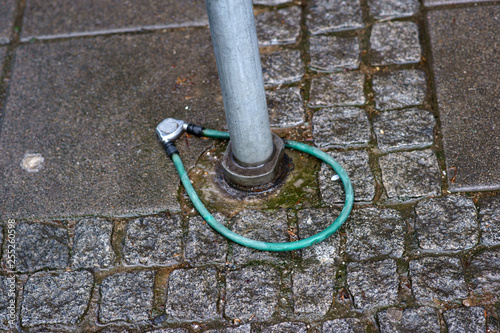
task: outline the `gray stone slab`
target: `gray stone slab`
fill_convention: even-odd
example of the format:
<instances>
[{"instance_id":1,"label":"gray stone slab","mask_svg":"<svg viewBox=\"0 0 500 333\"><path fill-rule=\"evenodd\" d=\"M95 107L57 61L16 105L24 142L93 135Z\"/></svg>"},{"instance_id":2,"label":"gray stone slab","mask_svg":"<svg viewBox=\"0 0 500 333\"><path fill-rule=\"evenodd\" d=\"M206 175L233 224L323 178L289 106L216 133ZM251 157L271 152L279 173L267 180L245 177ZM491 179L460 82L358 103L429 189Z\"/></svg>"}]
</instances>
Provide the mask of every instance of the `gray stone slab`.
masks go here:
<instances>
[{"instance_id":1,"label":"gray stone slab","mask_svg":"<svg viewBox=\"0 0 500 333\"><path fill-rule=\"evenodd\" d=\"M440 172L436 156L432 150L424 150L418 151L394 153L380 157L379 161L382 174L382 180L389 199L410 200L414 198L435 195L439 194L441 187Z\"/></svg>"},{"instance_id":2,"label":"gray stone slab","mask_svg":"<svg viewBox=\"0 0 500 333\"><path fill-rule=\"evenodd\" d=\"M386 307L397 303L399 283L399 278L396 269L396 265L395 261L391 259L375 262L353 262L347 264L347 283L354 300L355 307L363 309L369 309L379 307Z\"/></svg>"},{"instance_id":3,"label":"gray stone slab","mask_svg":"<svg viewBox=\"0 0 500 333\"><path fill-rule=\"evenodd\" d=\"M372 30L370 40L371 51L370 52L371 58L370 63L375 66L381 65L385 65L417 63L421 60L421 49L419 39L419 32L417 24L413 22L387 22L374 24Z\"/></svg>"},{"instance_id":4,"label":"gray stone slab","mask_svg":"<svg viewBox=\"0 0 500 333\"><path fill-rule=\"evenodd\" d=\"M100 296L99 321L102 323L107 323L115 321L124 321L133 323L148 320L153 303L153 293L154 279L155 275L153 271L143 271L139 272L130 272L114 274L104 279L100 287Z\"/></svg>"},{"instance_id":5,"label":"gray stone slab","mask_svg":"<svg viewBox=\"0 0 500 333\"><path fill-rule=\"evenodd\" d=\"M419 304L435 306L436 302L451 302L456 301L460 302L468 296L468 292L461 261L457 258L447 257L428 257L410 261L409 266L413 292L416 300Z\"/></svg>"},{"instance_id":6,"label":"gray stone slab","mask_svg":"<svg viewBox=\"0 0 500 333\"><path fill-rule=\"evenodd\" d=\"M484 2L490 0L423 0L423 2L424 6L429 7L445 5L450 5L461 4L472 3L470 4Z\"/></svg>"},{"instance_id":7,"label":"gray stone slab","mask_svg":"<svg viewBox=\"0 0 500 333\"><path fill-rule=\"evenodd\" d=\"M281 50L279 51L267 54L262 54L261 57L264 84L267 86L274 86L283 84L287 84L300 81L304 75L304 66L301 57L300 51L296 50Z\"/></svg>"},{"instance_id":8,"label":"gray stone slab","mask_svg":"<svg viewBox=\"0 0 500 333\"><path fill-rule=\"evenodd\" d=\"M277 324L268 326L262 329L261 333L287 333L291 332L298 333L307 333L307 327L305 323L299 322L284 322Z\"/></svg>"},{"instance_id":9,"label":"gray stone slab","mask_svg":"<svg viewBox=\"0 0 500 333\"><path fill-rule=\"evenodd\" d=\"M418 109L406 109L395 111L383 112L377 115L373 119L373 124L378 146L381 151L386 152L403 149L412 149L428 147L434 143L434 128L436 124L433 114L427 111Z\"/></svg>"},{"instance_id":10,"label":"gray stone slab","mask_svg":"<svg viewBox=\"0 0 500 333\"><path fill-rule=\"evenodd\" d=\"M168 317L174 320L189 321L196 321L200 322L214 320L220 317L217 310L217 304L219 297L218 283L216 277L217 271L211 268L207 269L202 269L196 268L184 270L185 269L176 270L170 274L169 278L167 294L167 301L165 307L165 311Z\"/></svg>"},{"instance_id":11,"label":"gray stone slab","mask_svg":"<svg viewBox=\"0 0 500 333\"><path fill-rule=\"evenodd\" d=\"M34 37L41 39L60 37L77 36L129 31L138 31L146 29L160 29L187 26L207 26L208 22L204 1L198 0L174 1L176 0L139 2L132 1L128 2L119 2L112 0L108 0L96 2L89 0L74 1L54 0L49 1L41 0L27 0L21 40L28 40Z\"/></svg>"},{"instance_id":12,"label":"gray stone slab","mask_svg":"<svg viewBox=\"0 0 500 333\"><path fill-rule=\"evenodd\" d=\"M322 333L335 333L339 332L352 333L365 333L365 327L359 319L353 318L344 318L340 319L325 321L322 326Z\"/></svg>"},{"instance_id":13,"label":"gray stone slab","mask_svg":"<svg viewBox=\"0 0 500 333\"><path fill-rule=\"evenodd\" d=\"M257 32L258 42L259 46L265 46L285 44L293 44L297 42L300 35L301 8L297 6L296 6L263 12L255 16L255 20Z\"/></svg>"},{"instance_id":14,"label":"gray stone slab","mask_svg":"<svg viewBox=\"0 0 500 333\"><path fill-rule=\"evenodd\" d=\"M359 151L338 152L326 152L332 157L342 166L347 173L353 185L354 195L355 202L371 202L375 194L375 181L369 163L369 157L367 151ZM345 192L341 180L333 169L325 163L322 164L318 177L322 200L329 204L337 204L345 202Z\"/></svg>"},{"instance_id":15,"label":"gray stone slab","mask_svg":"<svg viewBox=\"0 0 500 333\"><path fill-rule=\"evenodd\" d=\"M292 2L294 0L253 0L253 4L256 5L260 5L273 6L288 3Z\"/></svg>"},{"instance_id":16,"label":"gray stone slab","mask_svg":"<svg viewBox=\"0 0 500 333\"><path fill-rule=\"evenodd\" d=\"M430 333L440 332L440 327L437 309L430 307L421 307L419 308L408 308L403 310L398 308L392 308L382 311L377 314L380 325L380 333L409 333L413 332Z\"/></svg>"},{"instance_id":17,"label":"gray stone slab","mask_svg":"<svg viewBox=\"0 0 500 333\"><path fill-rule=\"evenodd\" d=\"M11 35L14 21L14 17L16 6L16 0L0 0L0 44L5 44L9 42L11 38ZM1 70L1 65L0 68Z\"/></svg>"},{"instance_id":18,"label":"gray stone slab","mask_svg":"<svg viewBox=\"0 0 500 333\"><path fill-rule=\"evenodd\" d=\"M179 183L175 169L158 142L154 131L158 123L165 118L172 117L197 122L209 128L220 128L225 121L209 32L205 28L190 31L180 30L166 33L75 39L54 43L38 43L21 46L16 53L16 65L13 72L0 138L0 167L3 171L0 180L0 218L56 216L111 215L126 215L179 209L177 194ZM210 141L193 139L187 148L186 140L179 140L178 147L188 170L208 146ZM37 172L27 172L20 165L26 153L39 153L44 159L43 168Z\"/></svg>"},{"instance_id":19,"label":"gray stone slab","mask_svg":"<svg viewBox=\"0 0 500 333\"><path fill-rule=\"evenodd\" d=\"M225 328L227 329L223 332L226 333L251 333L251 325L249 324L245 324L240 326L232 328Z\"/></svg>"},{"instance_id":20,"label":"gray stone slab","mask_svg":"<svg viewBox=\"0 0 500 333\"><path fill-rule=\"evenodd\" d=\"M373 75L373 85L375 104L376 108L380 110L385 110L396 109L411 106L420 105L424 103L426 96L427 86L425 72L418 70L396 70L396 71L377 73Z\"/></svg>"},{"instance_id":21,"label":"gray stone slab","mask_svg":"<svg viewBox=\"0 0 500 333\"><path fill-rule=\"evenodd\" d=\"M309 40L310 53L311 61L310 65L313 70L324 72L328 72L341 71L345 69L358 69L360 64L360 46L359 37L347 38L332 36L312 36Z\"/></svg>"},{"instance_id":22,"label":"gray stone slab","mask_svg":"<svg viewBox=\"0 0 500 333\"><path fill-rule=\"evenodd\" d=\"M349 105L363 105L366 101L364 93L364 88L365 78L364 74L356 72L342 72L313 78L311 83L310 98L308 105L312 107L348 106Z\"/></svg>"},{"instance_id":23,"label":"gray stone slab","mask_svg":"<svg viewBox=\"0 0 500 333\"><path fill-rule=\"evenodd\" d=\"M77 271L75 272L66 272L58 274L38 274L30 277L23 289L23 298L21 308L21 322L22 326L28 327L45 324L55 324L74 325L80 320L87 308L90 300L92 288L94 280L92 274L86 271Z\"/></svg>"},{"instance_id":24,"label":"gray stone slab","mask_svg":"<svg viewBox=\"0 0 500 333\"><path fill-rule=\"evenodd\" d=\"M272 127L292 127L303 123L305 119L305 113L303 101L299 87L286 87L284 88L278 88L272 91L266 91L266 96L270 121Z\"/></svg>"},{"instance_id":25,"label":"gray stone slab","mask_svg":"<svg viewBox=\"0 0 500 333\"><path fill-rule=\"evenodd\" d=\"M468 249L476 245L479 240L479 227L476 208L472 200L463 196L458 196L453 195L440 198L431 198L421 201L416 205L415 210L417 216L415 222L415 228L420 249L435 251L455 251Z\"/></svg>"},{"instance_id":26,"label":"gray stone slab","mask_svg":"<svg viewBox=\"0 0 500 333\"><path fill-rule=\"evenodd\" d=\"M225 263L228 249L228 240L214 230L205 222L201 216L197 216L195 217L191 217L188 222L188 235L186 241L185 257L188 262L195 266L201 266L213 263ZM224 225L227 225L227 218L220 214L215 212L214 216L218 221Z\"/></svg>"},{"instance_id":27,"label":"gray stone slab","mask_svg":"<svg viewBox=\"0 0 500 333\"><path fill-rule=\"evenodd\" d=\"M357 29L364 27L361 8L359 0L312 0L308 2L308 13L306 17L306 23L309 33L313 35L337 31Z\"/></svg>"},{"instance_id":28,"label":"gray stone slab","mask_svg":"<svg viewBox=\"0 0 500 333\"><path fill-rule=\"evenodd\" d=\"M334 266L330 264L319 264L313 263L301 269L297 268L292 271L292 287L294 313L298 315L313 317L321 317L325 315L329 309L332 303L334 295L334 287L336 270Z\"/></svg>"},{"instance_id":29,"label":"gray stone slab","mask_svg":"<svg viewBox=\"0 0 500 333\"><path fill-rule=\"evenodd\" d=\"M434 78L443 136L444 150L448 172L450 192L500 189L500 174L497 169L500 164L500 139L498 125L500 121L500 114L498 106L500 65L498 50L500 23L500 6L496 5L437 11L431 11L427 15L433 61Z\"/></svg>"},{"instance_id":30,"label":"gray stone slab","mask_svg":"<svg viewBox=\"0 0 500 333\"><path fill-rule=\"evenodd\" d=\"M487 250L477 255L472 258L470 267L473 277L471 283L473 294L483 299L488 303L492 303L496 301L500 301L500 248Z\"/></svg>"},{"instance_id":31,"label":"gray stone slab","mask_svg":"<svg viewBox=\"0 0 500 333\"><path fill-rule=\"evenodd\" d=\"M0 276L0 330L8 330L10 326L9 322L16 322L15 307L16 309L16 278L13 276ZM14 313L12 313L12 309L14 309Z\"/></svg>"},{"instance_id":32,"label":"gray stone slab","mask_svg":"<svg viewBox=\"0 0 500 333\"><path fill-rule=\"evenodd\" d=\"M396 18L412 16L416 14L418 10L420 5L418 0L369 0L368 2L370 13L370 15L377 19Z\"/></svg>"},{"instance_id":33,"label":"gray stone slab","mask_svg":"<svg viewBox=\"0 0 500 333\"><path fill-rule=\"evenodd\" d=\"M341 148L366 147L371 137L371 127L365 110L353 107L337 107L335 108L328 108L322 109L314 113L312 121L314 143L317 147L324 148Z\"/></svg>"},{"instance_id":34,"label":"gray stone slab","mask_svg":"<svg viewBox=\"0 0 500 333\"><path fill-rule=\"evenodd\" d=\"M480 224L481 228L481 243L488 245L496 245L500 244L500 197L490 197L483 200L481 202L479 213Z\"/></svg>"},{"instance_id":35,"label":"gray stone slab","mask_svg":"<svg viewBox=\"0 0 500 333\"><path fill-rule=\"evenodd\" d=\"M452 309L444 312L444 318L448 328L448 333L480 333L487 332L486 327L485 309L482 307L472 307L468 308L462 308Z\"/></svg>"}]
</instances>

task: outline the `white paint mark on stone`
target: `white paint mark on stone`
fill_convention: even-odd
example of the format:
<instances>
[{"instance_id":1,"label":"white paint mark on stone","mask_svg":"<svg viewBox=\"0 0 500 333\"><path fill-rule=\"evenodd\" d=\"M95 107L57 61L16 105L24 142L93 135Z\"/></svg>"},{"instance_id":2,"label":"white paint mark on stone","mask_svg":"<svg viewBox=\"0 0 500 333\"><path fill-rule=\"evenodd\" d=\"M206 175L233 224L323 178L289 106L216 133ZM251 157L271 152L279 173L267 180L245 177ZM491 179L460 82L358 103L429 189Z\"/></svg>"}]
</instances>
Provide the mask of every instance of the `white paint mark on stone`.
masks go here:
<instances>
[{"instance_id":1,"label":"white paint mark on stone","mask_svg":"<svg viewBox=\"0 0 500 333\"><path fill-rule=\"evenodd\" d=\"M42 155L38 153L25 153L25 155L23 159L20 164L21 167L28 172L36 172L40 171L43 167L44 163L44 159Z\"/></svg>"}]
</instances>

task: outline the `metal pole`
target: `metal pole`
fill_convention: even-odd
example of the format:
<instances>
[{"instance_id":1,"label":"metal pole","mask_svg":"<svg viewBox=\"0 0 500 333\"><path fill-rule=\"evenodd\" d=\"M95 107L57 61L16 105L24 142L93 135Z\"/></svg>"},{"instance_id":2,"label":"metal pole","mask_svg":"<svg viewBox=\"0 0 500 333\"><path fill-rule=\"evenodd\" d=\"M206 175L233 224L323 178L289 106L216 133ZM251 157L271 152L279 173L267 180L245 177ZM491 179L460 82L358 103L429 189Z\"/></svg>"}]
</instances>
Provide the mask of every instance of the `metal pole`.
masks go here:
<instances>
[{"instance_id":1,"label":"metal pole","mask_svg":"<svg viewBox=\"0 0 500 333\"><path fill-rule=\"evenodd\" d=\"M261 67L255 23L253 12L252 0L206 0L206 4L215 55L231 141L232 156L238 164L244 167L252 167L261 165L270 159L273 152L273 140L271 134Z\"/></svg>"}]
</instances>

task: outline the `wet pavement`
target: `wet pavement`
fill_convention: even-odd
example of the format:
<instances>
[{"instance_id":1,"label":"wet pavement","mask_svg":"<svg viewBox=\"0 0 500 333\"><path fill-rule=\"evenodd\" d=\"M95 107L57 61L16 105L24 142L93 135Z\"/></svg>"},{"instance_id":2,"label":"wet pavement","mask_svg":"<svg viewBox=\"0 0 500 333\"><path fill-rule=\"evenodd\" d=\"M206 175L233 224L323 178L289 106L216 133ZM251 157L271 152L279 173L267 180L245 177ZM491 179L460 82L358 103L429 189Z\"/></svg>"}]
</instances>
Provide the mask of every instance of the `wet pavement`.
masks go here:
<instances>
[{"instance_id":1,"label":"wet pavement","mask_svg":"<svg viewBox=\"0 0 500 333\"><path fill-rule=\"evenodd\" d=\"M174 117L223 131L226 124L203 0L152 2L0 0L0 211L2 254L0 273L0 331L31 332L500 332L500 226L498 102L500 3L496 1L398 0L329 1L325 0L255 0L255 13L272 128L282 137L312 144L330 154L346 169L354 185L355 207L345 225L326 241L298 252L268 253L245 248L220 237L196 214L183 191L176 173L153 132L163 118ZM289 153L296 165L286 184L265 198L231 198L231 207L220 203L228 196L213 178L226 144L185 135L176 144L193 181L202 185L201 198L221 222L242 235L265 241L284 242L308 237L327 227L339 213L345 194L331 169L300 153Z\"/></svg>"}]
</instances>

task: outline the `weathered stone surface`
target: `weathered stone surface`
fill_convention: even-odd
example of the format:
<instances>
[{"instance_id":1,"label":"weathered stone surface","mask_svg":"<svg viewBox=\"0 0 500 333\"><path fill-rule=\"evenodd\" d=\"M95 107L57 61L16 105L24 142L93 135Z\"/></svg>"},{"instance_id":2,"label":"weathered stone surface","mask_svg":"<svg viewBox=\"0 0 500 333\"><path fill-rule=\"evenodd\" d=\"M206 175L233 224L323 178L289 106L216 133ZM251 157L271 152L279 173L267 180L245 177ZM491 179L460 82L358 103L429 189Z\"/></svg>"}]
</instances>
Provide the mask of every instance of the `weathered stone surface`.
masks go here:
<instances>
[{"instance_id":1,"label":"weathered stone surface","mask_svg":"<svg viewBox=\"0 0 500 333\"><path fill-rule=\"evenodd\" d=\"M0 329L5 330L9 329L9 325L8 320L14 320L15 322L16 316L14 312L14 314L10 311L9 306L15 310L16 290L16 278L12 276L9 277L5 276L0 276Z\"/></svg>"},{"instance_id":2,"label":"weathered stone surface","mask_svg":"<svg viewBox=\"0 0 500 333\"><path fill-rule=\"evenodd\" d=\"M400 213L393 209L366 208L352 211L350 217L346 223L346 229L347 239L345 252L354 260L365 260L371 258L382 256L389 256L394 258L398 258L402 256L404 249L404 236L406 229L405 223Z\"/></svg>"},{"instance_id":3,"label":"weathered stone surface","mask_svg":"<svg viewBox=\"0 0 500 333\"><path fill-rule=\"evenodd\" d=\"M418 109L403 110L387 112L383 112L373 118L374 130L376 136L379 149L384 152L402 149L411 149L427 147L433 144L434 140L434 128L436 123L433 114L427 111Z\"/></svg>"},{"instance_id":4,"label":"weathered stone surface","mask_svg":"<svg viewBox=\"0 0 500 333\"><path fill-rule=\"evenodd\" d=\"M463 196L450 195L442 198L429 198L418 203L415 208L417 216L415 221L415 225L419 246L423 249L437 251L454 251L467 249L472 247L478 243L479 233L479 228L476 209L472 200Z\"/></svg>"},{"instance_id":5,"label":"weathered stone surface","mask_svg":"<svg viewBox=\"0 0 500 333\"><path fill-rule=\"evenodd\" d=\"M356 262L348 263L347 268L347 281L350 291L354 298L354 303L357 308L368 309L378 307L384 307L396 304L398 297L399 279L396 270L396 263L390 259L376 262Z\"/></svg>"},{"instance_id":6,"label":"weathered stone surface","mask_svg":"<svg viewBox=\"0 0 500 333\"><path fill-rule=\"evenodd\" d=\"M182 30L178 29L165 33L122 35L66 40L55 43L24 44L16 50L16 63L9 86L9 96L4 108L0 149L0 202L0 219L24 217L38 219L49 216L109 216L143 214L180 209L177 200L179 181L174 167L159 144L154 131L157 124L167 116L201 124L209 128L221 128L225 120L210 35L207 29ZM188 149L185 140L178 140L178 146L187 169L191 168L199 156L211 143L205 140L191 140ZM19 165L27 152L40 154L45 161L40 172L28 172Z\"/></svg>"},{"instance_id":7,"label":"weathered stone surface","mask_svg":"<svg viewBox=\"0 0 500 333\"><path fill-rule=\"evenodd\" d=\"M427 17L433 61L432 60L435 86L443 136L444 150L448 172L449 189L453 192L495 190L500 189L500 174L497 169L500 164L500 135L497 134L500 121L500 112L498 112L498 96L500 96L500 85L496 84L500 71L500 59L498 55L498 32L500 28L500 5L491 6L483 6L428 12Z\"/></svg>"},{"instance_id":8,"label":"weathered stone surface","mask_svg":"<svg viewBox=\"0 0 500 333\"><path fill-rule=\"evenodd\" d=\"M272 242L288 242L289 238L287 232L288 228L287 215L285 210L269 211L244 210L234 217L231 230L245 237L261 241ZM243 264L252 261L271 261L287 259L289 255L288 252L271 252L256 250L233 243L233 261L237 264Z\"/></svg>"},{"instance_id":9,"label":"weathered stone surface","mask_svg":"<svg viewBox=\"0 0 500 333\"><path fill-rule=\"evenodd\" d=\"M257 34L259 46L265 46L283 44L293 44L297 42L300 32L301 9L297 6L296 6L263 12L255 16L255 21L257 30Z\"/></svg>"},{"instance_id":10,"label":"weathered stone surface","mask_svg":"<svg viewBox=\"0 0 500 333\"><path fill-rule=\"evenodd\" d=\"M473 277L471 283L474 294L483 298L488 302L500 301L500 248L487 250L477 255L472 258L470 267Z\"/></svg>"},{"instance_id":11,"label":"weathered stone surface","mask_svg":"<svg viewBox=\"0 0 500 333\"><path fill-rule=\"evenodd\" d=\"M26 272L31 272L46 268L54 269L59 268L64 268L68 266L69 255L68 234L66 229L45 224L37 223L19 223L16 227L16 270Z\"/></svg>"},{"instance_id":12,"label":"weathered stone surface","mask_svg":"<svg viewBox=\"0 0 500 333\"><path fill-rule=\"evenodd\" d=\"M373 76L373 89L375 93L375 104L377 109L382 110L398 109L409 106L420 105L424 103L426 96L427 87L426 82L426 77L424 72L419 70L399 70L391 72L377 73Z\"/></svg>"},{"instance_id":13,"label":"weathered stone surface","mask_svg":"<svg viewBox=\"0 0 500 333\"><path fill-rule=\"evenodd\" d=\"M307 333L307 329L306 324L305 324L301 322L284 322L277 324L273 325L263 328L261 332L264 333L287 333L291 332L298 333Z\"/></svg>"},{"instance_id":14,"label":"weathered stone surface","mask_svg":"<svg viewBox=\"0 0 500 333\"><path fill-rule=\"evenodd\" d=\"M298 223L298 234L300 239L304 239L310 237L327 228L340 215L340 210L336 208L325 208L323 209L306 209L302 210L297 213ZM335 259L339 258L340 248L340 239L338 233L335 233L323 241L310 247L302 249L302 257L304 260L311 259L318 261L322 264L326 263L330 264L334 263Z\"/></svg>"},{"instance_id":15,"label":"weathered stone surface","mask_svg":"<svg viewBox=\"0 0 500 333\"><path fill-rule=\"evenodd\" d=\"M346 152L328 152L344 169L347 173L353 185L354 195L355 202L371 202L375 194L375 181L369 163L369 157L367 151L350 151ZM332 180L336 173L329 165L323 163L318 176L322 200L329 204L333 204L344 203L345 199L345 192L342 183L340 179Z\"/></svg>"},{"instance_id":16,"label":"weathered stone surface","mask_svg":"<svg viewBox=\"0 0 500 333\"><path fill-rule=\"evenodd\" d=\"M440 327L438 315L436 309L429 307L422 307L418 308L408 308L403 310L396 308L390 308L378 313L378 320L380 324L380 331L383 333L409 333L413 332L432 333L440 332Z\"/></svg>"},{"instance_id":17,"label":"weathered stone surface","mask_svg":"<svg viewBox=\"0 0 500 333\"><path fill-rule=\"evenodd\" d=\"M72 255L70 263L72 268L106 268L111 266L115 263L116 257L111 245L111 240L113 224L103 219L93 218L80 220L75 227L75 234L73 242L73 246Z\"/></svg>"},{"instance_id":18,"label":"weathered stone surface","mask_svg":"<svg viewBox=\"0 0 500 333\"><path fill-rule=\"evenodd\" d=\"M488 1L490 0L423 0L424 6L428 7L444 5L458 4L467 3L472 3Z\"/></svg>"},{"instance_id":19,"label":"weathered stone surface","mask_svg":"<svg viewBox=\"0 0 500 333\"><path fill-rule=\"evenodd\" d=\"M246 321L251 318L256 321L269 319L277 309L279 293L280 275L278 271L272 267L260 266L252 266L236 271L232 271L227 274L226 283L226 301L225 312L227 317Z\"/></svg>"},{"instance_id":20,"label":"weathered stone surface","mask_svg":"<svg viewBox=\"0 0 500 333\"><path fill-rule=\"evenodd\" d=\"M345 1L339 0L312 0L308 2L308 13L306 19L306 24L310 34L314 35L319 34L336 31L356 29L364 27L360 3L358 0L349 0Z\"/></svg>"},{"instance_id":21,"label":"weathered stone surface","mask_svg":"<svg viewBox=\"0 0 500 333\"><path fill-rule=\"evenodd\" d=\"M104 279L100 287L100 296L101 294L99 313L99 321L102 323L108 323L114 321L125 321L135 323L149 319L149 314L152 308L153 301L154 271L142 271L140 272L129 272L112 275Z\"/></svg>"},{"instance_id":22,"label":"weathered stone surface","mask_svg":"<svg viewBox=\"0 0 500 333\"><path fill-rule=\"evenodd\" d=\"M418 10L420 5L418 0L369 0L368 3L370 11L370 15L377 19L392 18L406 17L415 15Z\"/></svg>"},{"instance_id":23,"label":"weathered stone surface","mask_svg":"<svg viewBox=\"0 0 500 333\"><path fill-rule=\"evenodd\" d=\"M486 321L484 313L485 311L483 307L473 307L469 308L460 308L448 310L444 314L445 321L448 327L448 333L460 333L464 332L471 333L481 333L486 332Z\"/></svg>"},{"instance_id":24,"label":"weathered stone surface","mask_svg":"<svg viewBox=\"0 0 500 333\"><path fill-rule=\"evenodd\" d=\"M215 269L202 269L197 268L193 269L185 269L175 270L169 277L167 296L167 301L165 307L166 315L175 320L190 321L206 321L213 320L219 317L217 310L217 304L219 293L216 276L217 272Z\"/></svg>"},{"instance_id":25,"label":"weathered stone surface","mask_svg":"<svg viewBox=\"0 0 500 333\"><path fill-rule=\"evenodd\" d=\"M167 328L163 328L165 329L159 329L151 331L148 331L148 333L186 333L190 332L186 329L182 328L171 328L173 329Z\"/></svg>"},{"instance_id":26,"label":"weathered stone surface","mask_svg":"<svg viewBox=\"0 0 500 333\"><path fill-rule=\"evenodd\" d=\"M226 328L225 332L223 333L250 333L251 331L251 326L250 324L246 324L237 327L231 328Z\"/></svg>"},{"instance_id":27,"label":"weathered stone surface","mask_svg":"<svg viewBox=\"0 0 500 333\"><path fill-rule=\"evenodd\" d=\"M380 157L379 161L382 173L383 184L390 199L396 198L400 200L406 200L418 197L437 195L440 191L440 172L437 160L433 151L429 150L418 151L394 153Z\"/></svg>"},{"instance_id":28,"label":"weathered stone surface","mask_svg":"<svg viewBox=\"0 0 500 333\"><path fill-rule=\"evenodd\" d=\"M449 302L456 301L460 301L467 297L468 293L466 284L464 278L464 274L461 262L458 258L442 257L428 257L410 261L409 265L412 282L412 286L416 301L421 304L435 305L435 300Z\"/></svg>"},{"instance_id":29,"label":"weathered stone surface","mask_svg":"<svg viewBox=\"0 0 500 333\"><path fill-rule=\"evenodd\" d=\"M180 2L174 0L141 2L123 2L117 3L111 0L95 2L88 0L70 2L58 0L45 1L41 0L31 0L27 2L23 25L22 40L28 40L33 37L40 38L48 38L87 35L94 35L106 33L132 31L139 31L145 29L162 29L171 27L192 26L204 26L208 23L204 1L198 0L188 0Z\"/></svg>"},{"instance_id":30,"label":"weathered stone surface","mask_svg":"<svg viewBox=\"0 0 500 333\"><path fill-rule=\"evenodd\" d=\"M0 3L0 44L8 43L10 41L12 29L12 26L14 22L14 17L16 6L16 0L2 0ZM0 67L1 70L1 64Z\"/></svg>"},{"instance_id":31,"label":"weathered stone surface","mask_svg":"<svg viewBox=\"0 0 500 333\"><path fill-rule=\"evenodd\" d=\"M7 48L5 47L0 47L0 71L3 71L4 61L7 50Z\"/></svg>"},{"instance_id":32,"label":"weathered stone surface","mask_svg":"<svg viewBox=\"0 0 500 333\"><path fill-rule=\"evenodd\" d=\"M314 263L302 268L295 268L292 273L293 299L293 305L295 314L311 317L319 317L324 316L332 304L334 291L335 271L334 266L328 263L319 265Z\"/></svg>"},{"instance_id":33,"label":"weathered stone surface","mask_svg":"<svg viewBox=\"0 0 500 333\"><path fill-rule=\"evenodd\" d=\"M322 326L322 333L335 333L339 332L352 333L361 333L365 332L364 326L359 319L352 318L347 318L343 319L337 319L324 322Z\"/></svg>"},{"instance_id":34,"label":"weathered stone surface","mask_svg":"<svg viewBox=\"0 0 500 333\"><path fill-rule=\"evenodd\" d=\"M485 199L481 202L479 213L480 223L482 233L481 238L481 243L488 245L495 245L500 244L500 197L492 197Z\"/></svg>"},{"instance_id":35,"label":"weathered stone surface","mask_svg":"<svg viewBox=\"0 0 500 333\"><path fill-rule=\"evenodd\" d=\"M346 69L358 69L360 62L360 47L359 38L346 38L331 36L314 36L309 39L311 62L310 67L316 71L327 72L340 71Z\"/></svg>"},{"instance_id":36,"label":"weathered stone surface","mask_svg":"<svg viewBox=\"0 0 500 333\"><path fill-rule=\"evenodd\" d=\"M263 5L274 6L276 5L288 3L294 1L292 0L253 0L253 4L258 5Z\"/></svg>"},{"instance_id":37,"label":"weathered stone surface","mask_svg":"<svg viewBox=\"0 0 500 333\"><path fill-rule=\"evenodd\" d=\"M270 121L271 127L291 127L296 126L304 122L305 115L304 106L299 87L285 87L270 91L266 91L266 96Z\"/></svg>"},{"instance_id":38,"label":"weathered stone surface","mask_svg":"<svg viewBox=\"0 0 500 333\"><path fill-rule=\"evenodd\" d=\"M365 78L364 74L357 72L343 72L317 77L312 79L309 106L314 107L344 106L353 105L363 105L366 101L364 93L364 88Z\"/></svg>"},{"instance_id":39,"label":"weathered stone surface","mask_svg":"<svg viewBox=\"0 0 500 333\"><path fill-rule=\"evenodd\" d=\"M201 216L190 217L188 223L189 227L188 234L186 241L186 245L185 256L187 261L196 266L201 266L212 263L222 263L226 262L228 243L227 239L214 230L205 222ZM218 221L224 225L227 225L227 218L220 214L215 212L214 216Z\"/></svg>"},{"instance_id":40,"label":"weathered stone surface","mask_svg":"<svg viewBox=\"0 0 500 333\"><path fill-rule=\"evenodd\" d=\"M363 147L367 145L371 137L371 130L369 121L365 111L361 108L349 107L338 107L334 108L327 108L316 111L312 118L314 145L321 148L332 147L346 148L355 147Z\"/></svg>"},{"instance_id":41,"label":"weathered stone surface","mask_svg":"<svg viewBox=\"0 0 500 333\"><path fill-rule=\"evenodd\" d=\"M182 250L181 246L182 230L181 221L178 215L173 215L169 217L147 217L135 219L128 223L123 251L123 258L128 265L143 265L147 266L160 265L173 265L179 262L182 258Z\"/></svg>"},{"instance_id":42,"label":"weathered stone surface","mask_svg":"<svg viewBox=\"0 0 500 333\"><path fill-rule=\"evenodd\" d=\"M371 49L371 58L370 63L373 65L384 65L399 64L418 63L421 59L421 49L419 41L419 33L417 24L413 22L397 22L387 22L374 24L372 30L370 39Z\"/></svg>"},{"instance_id":43,"label":"weathered stone surface","mask_svg":"<svg viewBox=\"0 0 500 333\"><path fill-rule=\"evenodd\" d=\"M29 327L44 324L59 324L74 325L80 320L88 306L90 299L93 282L92 274L85 271L77 271L75 272L66 272L58 274L37 274L29 278L24 287L23 294L23 299L21 307L21 322L22 326Z\"/></svg>"},{"instance_id":44,"label":"weathered stone surface","mask_svg":"<svg viewBox=\"0 0 500 333\"><path fill-rule=\"evenodd\" d=\"M304 74L304 68L301 56L300 51L296 50L283 50L275 52L261 55L264 85L269 86L273 86L296 82L301 80Z\"/></svg>"}]
</instances>

